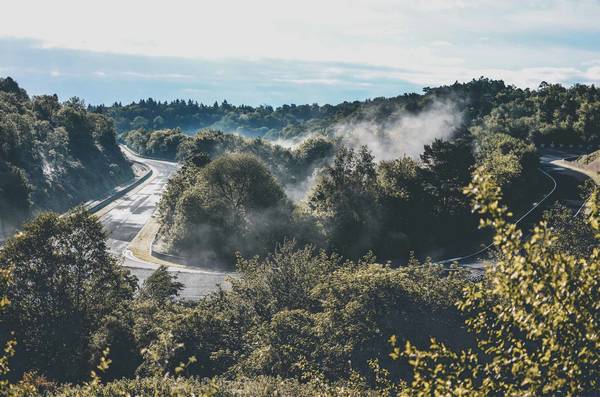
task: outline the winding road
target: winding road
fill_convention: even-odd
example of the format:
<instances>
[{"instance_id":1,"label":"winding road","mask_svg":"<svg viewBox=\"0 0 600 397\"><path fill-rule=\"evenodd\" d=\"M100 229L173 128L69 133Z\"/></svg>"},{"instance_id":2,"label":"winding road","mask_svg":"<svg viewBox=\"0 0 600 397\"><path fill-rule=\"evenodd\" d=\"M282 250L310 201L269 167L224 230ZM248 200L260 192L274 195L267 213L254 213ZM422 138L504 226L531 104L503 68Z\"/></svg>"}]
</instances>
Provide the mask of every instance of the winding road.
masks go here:
<instances>
[{"instance_id":1,"label":"winding road","mask_svg":"<svg viewBox=\"0 0 600 397\"><path fill-rule=\"evenodd\" d=\"M533 207L515 221L525 231L540 219L543 212L554 204L559 203L573 210L578 214L584 203L580 195L580 187L588 177L583 173L555 164L556 161L578 157L584 153L579 150L572 150L566 151L555 149L540 149L540 173L551 180L551 188L537 203L533 203ZM474 252L461 256L442 260L437 263L457 263L462 266L481 272L489 258L489 251L493 244L489 244Z\"/></svg>"},{"instance_id":2,"label":"winding road","mask_svg":"<svg viewBox=\"0 0 600 397\"><path fill-rule=\"evenodd\" d=\"M177 163L139 157L125 147L121 146L123 153L131 160L145 165L152 170L152 175L149 179L133 190L105 207L96 213L109 235L107 243L112 253L122 260L122 264L142 282L165 261L155 260L151 261L140 259L131 253L130 246L147 223L151 220L169 178L178 168ZM174 264L166 265L169 271L177 273L179 281L185 285L180 297L187 299L196 299L216 290L219 285L224 285L226 276L230 273L218 272Z\"/></svg>"},{"instance_id":3,"label":"winding road","mask_svg":"<svg viewBox=\"0 0 600 397\"><path fill-rule=\"evenodd\" d=\"M152 176L142 184L96 213L109 234L108 245L111 251L122 260L123 266L127 267L142 283L164 260L153 258L150 252L143 260L132 253L132 243L144 233L144 227L150 223L168 179L178 168L177 163L145 158L136 155L122 145L123 153L132 161L144 164L152 170ZM541 159L541 175L550 179L552 188L531 209L521 216L518 222L525 228L537 221L543 211L556 201L576 210L582 206L578 186L586 180L587 176L579 172L554 164L555 161L583 154L578 152L545 149L540 151ZM196 299L216 290L218 286L226 284L226 277L233 273L214 271L172 263L167 265L168 270L177 273L178 279L185 287L180 296L186 299ZM462 266L468 267L476 271L481 271L487 258L490 244L475 252L441 261L439 263L457 262Z\"/></svg>"}]
</instances>

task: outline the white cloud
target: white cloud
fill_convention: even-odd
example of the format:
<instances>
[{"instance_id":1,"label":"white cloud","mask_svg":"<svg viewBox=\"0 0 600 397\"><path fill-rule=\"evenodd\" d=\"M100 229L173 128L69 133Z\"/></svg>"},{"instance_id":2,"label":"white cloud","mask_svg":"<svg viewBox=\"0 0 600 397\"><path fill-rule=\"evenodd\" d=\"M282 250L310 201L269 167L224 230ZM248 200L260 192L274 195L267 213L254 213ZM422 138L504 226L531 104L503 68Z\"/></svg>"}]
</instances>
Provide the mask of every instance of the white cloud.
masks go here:
<instances>
[{"instance_id":1,"label":"white cloud","mask_svg":"<svg viewBox=\"0 0 600 397\"><path fill-rule=\"evenodd\" d=\"M211 59L233 58L252 59L281 59L385 66L391 69L372 72L379 77L402 78L417 84L431 85L476 77L483 74L530 86L540 79L564 81L575 78L598 80L596 69L585 70L586 64L600 58L600 43L585 43L600 32L600 2L593 0L429 0L305 0L301 2L286 0L226 0L222 1L152 0L142 1L104 0L91 6L89 2L69 0L10 0L3 7L4 14L11 15L0 24L0 37L20 37L40 40L45 47L77 49L117 53ZM289 78L291 83L333 85L338 79L331 70L320 81ZM551 38L544 41L545 34L551 37L569 36L573 42L581 34L581 46L560 45ZM184 79L188 77L174 73L147 75L148 79Z\"/></svg>"},{"instance_id":2,"label":"white cloud","mask_svg":"<svg viewBox=\"0 0 600 397\"><path fill-rule=\"evenodd\" d=\"M537 2L539 6L532 9L527 9L511 14L510 18L516 25L521 26L529 30L549 29L556 31L563 29L582 31L588 30L599 31L599 26L597 20L600 4L597 0L558 0L560 1Z\"/></svg>"},{"instance_id":3,"label":"white cloud","mask_svg":"<svg viewBox=\"0 0 600 397\"><path fill-rule=\"evenodd\" d=\"M123 72L124 75L138 78L154 80L180 80L193 79L194 76L176 73L145 73L130 71Z\"/></svg>"},{"instance_id":4,"label":"white cloud","mask_svg":"<svg viewBox=\"0 0 600 397\"><path fill-rule=\"evenodd\" d=\"M299 85L317 85L332 86L339 85L350 86L365 87L370 86L370 83L364 82L356 82L346 81L338 79L326 78L298 78L294 79L290 78L275 78L271 81L283 83L287 83Z\"/></svg>"},{"instance_id":5,"label":"white cloud","mask_svg":"<svg viewBox=\"0 0 600 397\"><path fill-rule=\"evenodd\" d=\"M600 82L600 66L595 66L588 68L583 75L589 80L593 81L597 81Z\"/></svg>"}]
</instances>

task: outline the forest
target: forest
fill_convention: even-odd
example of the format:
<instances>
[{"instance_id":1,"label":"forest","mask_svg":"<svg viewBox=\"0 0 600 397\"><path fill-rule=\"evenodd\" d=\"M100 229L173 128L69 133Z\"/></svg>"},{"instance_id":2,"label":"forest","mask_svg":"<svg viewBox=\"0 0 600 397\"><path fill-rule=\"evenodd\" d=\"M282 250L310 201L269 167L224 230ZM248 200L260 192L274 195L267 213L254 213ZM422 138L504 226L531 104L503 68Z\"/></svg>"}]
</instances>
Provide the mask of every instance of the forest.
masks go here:
<instances>
[{"instance_id":1,"label":"forest","mask_svg":"<svg viewBox=\"0 0 600 397\"><path fill-rule=\"evenodd\" d=\"M496 265L489 268L482 279L472 279L467 270L411 260L399 269L380 263L370 253L355 261L308 246L300 248L290 241L266 256L236 259L240 277L232 280L232 286L193 303L176 299L182 285L162 267L138 288L134 278L107 252L102 227L94 217L79 209L66 217L44 214L25 226L21 235L9 240L0 254L3 269L0 331L7 342L0 364L2 393L17 396L115 396L119 395L222 396L319 395L328 396L453 395L457 390L470 395L593 395L599 388L598 325L600 307L598 292L600 217L597 193L589 198L587 219L567 215L540 224L524 242L522 233L511 221L495 180L480 169L465 190L482 220L482 227L493 227L498 254ZM576 249L569 239L574 232L595 243Z\"/></svg>"},{"instance_id":2,"label":"forest","mask_svg":"<svg viewBox=\"0 0 600 397\"><path fill-rule=\"evenodd\" d=\"M237 251L245 255L265 254L288 239L336 252L354 260L370 250L382 261L404 264L412 253L422 260L428 257L439 259L471 252L489 237L477 231L477 217L472 214L461 190L471 179L474 168L483 167L495 178L505 193L506 202L514 212L521 213L551 188L545 178L540 178L536 138L517 129L500 128L492 104L501 101L507 91L515 90L499 82L482 79L466 84L427 90L423 96L416 95L410 111L391 100L364 103L370 110L361 109L348 113L342 123L345 128L333 127L330 133L311 132L291 140L269 140L264 137L250 137L208 129L199 130L195 135L184 134L180 128L152 130L137 129L121 134L120 139L137 153L157 158L177 159L185 165L169 184L159 206L160 224L159 243L167 253L186 256L194 264L217 263L231 268ZM378 116L367 126L359 120L365 113ZM428 140L411 134L434 129ZM247 190L252 185L261 186L258 190ZM267 197L264 191L277 192ZM423 121L441 119L439 123ZM457 111L462 117L450 116Z\"/></svg>"},{"instance_id":3,"label":"forest","mask_svg":"<svg viewBox=\"0 0 600 397\"><path fill-rule=\"evenodd\" d=\"M77 97L60 104L57 95L29 96L12 78L0 78L0 237L9 235L15 227L35 214L45 210L63 211L85 201L105 194L115 186L132 178L133 174L130 163L124 158L116 142L116 133L112 120L106 116L86 111L86 105Z\"/></svg>"},{"instance_id":4,"label":"forest","mask_svg":"<svg viewBox=\"0 0 600 397\"><path fill-rule=\"evenodd\" d=\"M538 144L598 144L600 140L597 131L600 126L600 90L595 86L576 84L568 88L555 84L542 83L537 90L525 89L506 84L501 80L491 80L483 77L469 82L424 89L423 94L412 93L390 98L375 98L364 101L344 102L337 105L285 105L275 108L268 106L255 107L229 104L226 100L212 105L199 104L193 101L176 100L171 102L160 102L150 98L124 105L119 103L108 106L90 106L89 110L112 117L119 133L137 129L154 130L179 128L189 135L200 129L216 129L228 133L236 133L252 137L279 138L289 139L315 132L326 135L334 135L341 123L352 124L368 121L382 126L400 112L417 113L430 106L432 102L442 100L451 101L456 104L456 111L463 116L462 123L465 128L477 126L495 131L501 131Z\"/></svg>"},{"instance_id":5,"label":"forest","mask_svg":"<svg viewBox=\"0 0 600 397\"><path fill-rule=\"evenodd\" d=\"M0 249L0 370L0 394L14 396L269 396L594 395L600 388L600 196L590 187L582 217L562 205L549 208L533 227L522 230L514 219L550 188L538 172L542 144L597 145L600 98L595 86L542 85L538 90L520 89L487 79L427 89L422 93L343 104L252 108L224 103L206 107L186 100L164 103L147 100L129 105L87 106L79 98L60 103L56 96L29 97L11 78L0 80L1 163L10 179L0 179L4 206L28 203L20 220L29 219ZM101 190L133 176L117 145L117 139L142 156L179 161L181 166L167 184L157 208L159 226L157 245L198 265L214 264L236 272L227 286L199 300L181 300L182 283L162 265L141 284L108 249L106 232L96 216L77 206L64 215L38 210L65 210ZM490 239L494 244L486 271L477 275L457 264L437 264L439 258L473 248ZM63 202L55 192L71 192Z\"/></svg>"},{"instance_id":6,"label":"forest","mask_svg":"<svg viewBox=\"0 0 600 397\"><path fill-rule=\"evenodd\" d=\"M198 262L222 262L230 264L237 249L247 254L264 253L288 237L355 257L371 249L382 260L405 262L411 252L423 259L428 256L441 258L468 252L481 243L481 234L476 232L477 218L471 215L460 189L469 182L474 167L483 166L499 181L511 210L520 213L549 189L544 178L539 177L537 148L553 145L597 147L600 124L600 96L595 86L575 85L569 88L544 83L536 90L515 88L501 81L482 78L470 82L425 89L423 93L328 106L283 106L274 110L264 107L252 110L248 107L223 104L210 107L198 105L203 112L227 114L227 119L252 120L252 128L271 128L267 133L247 133L243 124L204 123L196 133L183 132L192 125L179 121L194 113L195 103L178 101L170 105L150 100L126 106L115 106L101 110L118 120L117 111L152 109L177 117L155 130L152 125L139 126L120 135L123 142L141 155L184 161L205 153L211 160L227 152L244 153L256 156L266 167L286 196L267 208L251 209L245 206L235 209L225 203L219 206L202 204L212 193L187 190L205 180L197 165L188 167L173 179L161 205L162 243L166 251L195 258ZM275 128L271 123L272 118L283 120ZM287 220L278 226L268 220ZM187 194L195 194L193 201Z\"/></svg>"},{"instance_id":7,"label":"forest","mask_svg":"<svg viewBox=\"0 0 600 397\"><path fill-rule=\"evenodd\" d=\"M232 264L236 251L248 256L268 253L273 247L290 239L340 253L346 257L357 259L369 250L382 260L405 263L411 252L422 258L432 254L434 248L453 247L453 251L439 249L448 256L477 246L482 237L477 232L477 218L471 214L469 205L462 195L462 189L471 180L471 170L477 166L487 167L506 191L507 200L515 211L521 211L547 188L537 169L539 162L534 146L505 134L494 134L481 141L477 155L472 154L474 143L465 138L452 141L437 140L426 146L418 159L407 157L377 162L366 146L356 149L346 148L324 138L311 137L292 151L260 140L250 140L207 130L189 139L182 146L183 167L169 182L159 205L162 240L170 252L188 256L198 263L216 263Z\"/></svg>"}]
</instances>

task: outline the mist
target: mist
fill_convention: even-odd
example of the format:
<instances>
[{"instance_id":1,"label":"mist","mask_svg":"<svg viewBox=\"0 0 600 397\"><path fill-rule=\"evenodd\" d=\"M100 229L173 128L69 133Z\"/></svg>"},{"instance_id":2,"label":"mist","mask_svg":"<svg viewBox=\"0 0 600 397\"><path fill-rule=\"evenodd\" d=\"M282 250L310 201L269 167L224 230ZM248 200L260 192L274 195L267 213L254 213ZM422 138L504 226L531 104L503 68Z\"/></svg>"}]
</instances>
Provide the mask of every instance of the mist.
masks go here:
<instances>
[{"instance_id":1,"label":"mist","mask_svg":"<svg viewBox=\"0 0 600 397\"><path fill-rule=\"evenodd\" d=\"M284 185L283 189L286 195L292 202L297 203L303 200L316 182L319 174L323 166L322 164L321 166L315 167L311 173L305 178L295 183L289 183Z\"/></svg>"},{"instance_id":2,"label":"mist","mask_svg":"<svg viewBox=\"0 0 600 397\"><path fill-rule=\"evenodd\" d=\"M423 152L424 145L430 144L436 139L450 139L462 121L462 115L454 102L437 100L418 113L411 113L401 109L396 110L382 122L376 120L375 111L365 112L361 115L364 119L354 122L342 122L332 127L334 136L345 146L356 149L366 145L372 153L376 161L392 160L405 156L415 158Z\"/></svg>"},{"instance_id":3,"label":"mist","mask_svg":"<svg viewBox=\"0 0 600 397\"><path fill-rule=\"evenodd\" d=\"M371 107L361 111L356 120L346 120L336 124L328 129L329 138L335 141L336 145L342 145L356 150L363 146L367 146L372 153L376 162L392 160L406 156L416 159L424 151L424 146L431 143L436 139L451 139L463 120L463 116L454 102L447 100L436 100L419 112L413 113L399 107L382 121L378 119L379 107ZM322 168L333 161L333 156L321 161L302 179L295 182L283 184L284 191L292 202L298 202L304 199L315 183ZM279 138L270 142L294 151L305 141L313 137L323 136L323 133L314 133L288 139Z\"/></svg>"}]
</instances>

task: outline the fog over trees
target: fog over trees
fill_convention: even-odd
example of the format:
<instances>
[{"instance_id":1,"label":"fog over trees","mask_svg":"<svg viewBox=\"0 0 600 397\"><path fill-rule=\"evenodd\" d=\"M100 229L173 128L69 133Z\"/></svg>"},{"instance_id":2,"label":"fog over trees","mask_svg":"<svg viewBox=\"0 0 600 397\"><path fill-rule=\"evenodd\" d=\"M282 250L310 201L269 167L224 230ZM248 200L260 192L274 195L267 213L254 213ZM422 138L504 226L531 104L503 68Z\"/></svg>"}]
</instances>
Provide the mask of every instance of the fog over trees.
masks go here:
<instances>
[{"instance_id":1,"label":"fog over trees","mask_svg":"<svg viewBox=\"0 0 600 397\"><path fill-rule=\"evenodd\" d=\"M555 84L543 83L535 90L506 85L503 81L480 78L467 83L457 83L445 86L425 88L423 94L411 93L389 98L375 98L364 101L345 102L338 104L285 105L275 108L268 106L253 107L244 105L233 105L225 101L211 105L199 104L191 100L159 101L150 98L129 104L116 103L110 106L93 106L90 110L111 116L114 120L119 133L137 129L156 130L167 128L179 128L186 133L191 134L200 129L208 128L255 137L290 139L312 133L318 133L332 136L354 130L356 126L367 127L376 135L384 129L398 124L402 117L428 111L428 120L451 107L450 115L461 115L462 126L505 133L537 143L576 144L599 143L597 131L600 126L600 92L596 86L576 84L568 88ZM445 121L455 121L446 117Z\"/></svg>"},{"instance_id":2,"label":"fog over trees","mask_svg":"<svg viewBox=\"0 0 600 397\"><path fill-rule=\"evenodd\" d=\"M21 225L0 249L0 342L6 345L0 360L0 394L20 396L113 396L117 395L290 396L570 395L594 395L599 389L600 281L600 214L597 188L589 184L583 195L587 204L577 218L571 209L555 204L527 230L520 230L514 219L552 188L539 172L542 144L597 145L600 95L594 86L544 84L534 91L483 78L466 83L425 89L423 93L334 105L307 105L255 108L224 103L205 106L189 101L159 102L149 99L132 104L88 107L78 98L59 103L57 96L29 96L11 78L0 79L0 214L5 225ZM158 227L156 246L206 271L213 265L235 273L227 286L195 301L181 299L182 282L163 265L141 284L108 250L105 231L97 217L78 207L60 215L41 210L64 211L133 177L130 165L119 150L117 139L142 156L179 161L181 166L166 185L156 212ZM482 273L436 260L477 249L492 238L491 263Z\"/></svg>"},{"instance_id":3,"label":"fog over trees","mask_svg":"<svg viewBox=\"0 0 600 397\"><path fill-rule=\"evenodd\" d=\"M29 96L12 78L0 78L0 237L7 234L23 221L40 210L51 210L62 211L86 200L102 196L113 187L133 177L131 164L126 161L116 143L114 126L111 119L100 114L88 112L83 101L75 97L61 104L56 95Z\"/></svg>"}]
</instances>

